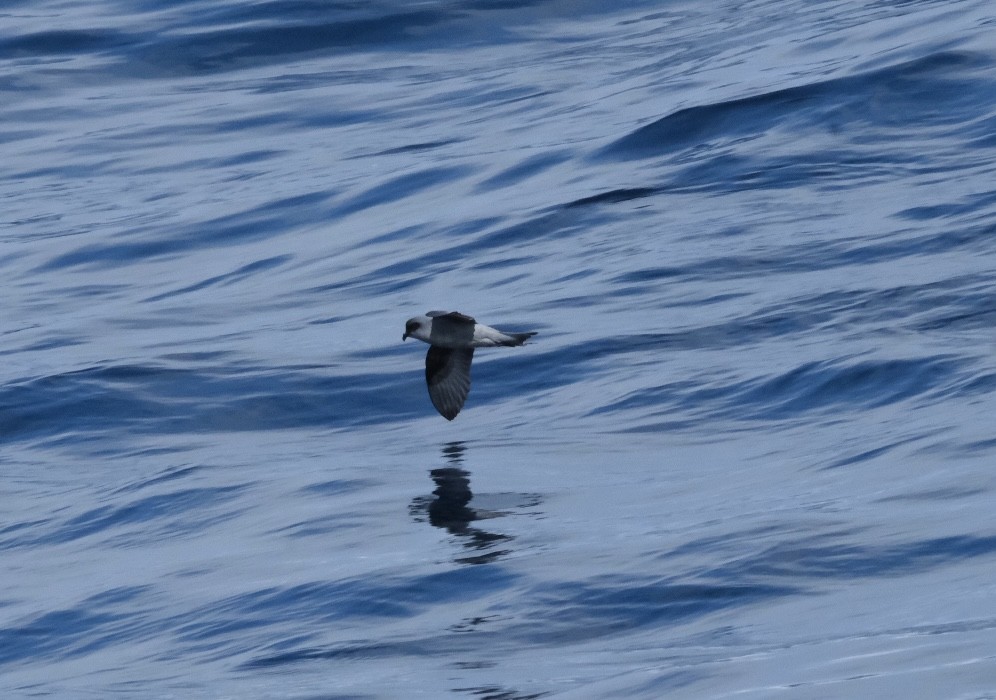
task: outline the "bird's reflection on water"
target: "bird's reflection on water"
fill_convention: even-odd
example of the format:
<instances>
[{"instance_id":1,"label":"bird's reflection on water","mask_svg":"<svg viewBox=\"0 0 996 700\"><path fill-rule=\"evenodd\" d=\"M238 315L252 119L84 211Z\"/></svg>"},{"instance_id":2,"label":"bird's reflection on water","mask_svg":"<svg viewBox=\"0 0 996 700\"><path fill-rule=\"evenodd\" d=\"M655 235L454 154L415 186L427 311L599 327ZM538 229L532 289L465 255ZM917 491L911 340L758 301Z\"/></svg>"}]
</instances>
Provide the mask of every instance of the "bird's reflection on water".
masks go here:
<instances>
[{"instance_id":1,"label":"bird's reflection on water","mask_svg":"<svg viewBox=\"0 0 996 700\"><path fill-rule=\"evenodd\" d=\"M506 515L506 511L475 508L470 505L474 497L470 487L470 473L462 467L467 446L463 441L445 443L441 450L447 466L430 470L430 476L436 487L431 496L415 497L410 507L411 514L419 521L427 520L431 525L441 528L458 537L463 546L478 553L471 556L456 558L459 563L474 564L489 563L511 551L498 547L513 540L511 536L486 531L477 527L472 527L471 523ZM536 505L538 498L533 495L517 494L516 506Z\"/></svg>"}]
</instances>

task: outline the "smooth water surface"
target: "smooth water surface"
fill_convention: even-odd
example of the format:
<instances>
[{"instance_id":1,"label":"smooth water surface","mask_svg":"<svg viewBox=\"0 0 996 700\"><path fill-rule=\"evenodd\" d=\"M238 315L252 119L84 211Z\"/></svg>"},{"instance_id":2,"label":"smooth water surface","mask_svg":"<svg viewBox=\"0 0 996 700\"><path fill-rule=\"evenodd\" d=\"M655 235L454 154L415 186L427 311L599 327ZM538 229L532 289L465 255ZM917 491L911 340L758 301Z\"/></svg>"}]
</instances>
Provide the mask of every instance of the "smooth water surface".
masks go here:
<instances>
[{"instance_id":1,"label":"smooth water surface","mask_svg":"<svg viewBox=\"0 0 996 700\"><path fill-rule=\"evenodd\" d=\"M342 3L306 0L73 2L9 2L0 11L0 265L4 294L0 342L0 696L7 698L723 698L996 698L996 10L987 2L508 2ZM478 351L469 401L452 424L435 413L425 392L423 344L400 341L406 318L433 309L456 309L502 329L540 332L526 347Z\"/></svg>"}]
</instances>

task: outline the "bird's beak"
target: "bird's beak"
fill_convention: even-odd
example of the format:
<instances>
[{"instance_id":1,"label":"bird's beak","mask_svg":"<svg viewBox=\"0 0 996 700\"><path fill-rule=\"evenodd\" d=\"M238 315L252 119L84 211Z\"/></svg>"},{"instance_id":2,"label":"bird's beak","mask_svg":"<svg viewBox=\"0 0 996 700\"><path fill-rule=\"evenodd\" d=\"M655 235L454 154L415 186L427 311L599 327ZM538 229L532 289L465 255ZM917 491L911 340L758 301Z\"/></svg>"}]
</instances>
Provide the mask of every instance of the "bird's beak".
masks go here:
<instances>
[{"instance_id":1,"label":"bird's beak","mask_svg":"<svg viewBox=\"0 0 996 700\"><path fill-rule=\"evenodd\" d=\"M407 339L408 335L407 333L404 333L402 337L402 340L405 341Z\"/></svg>"}]
</instances>

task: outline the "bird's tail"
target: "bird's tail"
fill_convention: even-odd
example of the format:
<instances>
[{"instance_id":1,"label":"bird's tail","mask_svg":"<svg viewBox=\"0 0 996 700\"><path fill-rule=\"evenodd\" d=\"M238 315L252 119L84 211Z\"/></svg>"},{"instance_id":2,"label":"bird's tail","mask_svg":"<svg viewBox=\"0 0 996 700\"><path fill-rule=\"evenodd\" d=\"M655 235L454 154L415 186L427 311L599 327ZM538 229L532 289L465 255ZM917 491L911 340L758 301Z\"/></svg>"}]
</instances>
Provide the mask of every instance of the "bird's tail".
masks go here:
<instances>
[{"instance_id":1,"label":"bird's tail","mask_svg":"<svg viewBox=\"0 0 996 700\"><path fill-rule=\"evenodd\" d=\"M505 333L504 335L508 336L511 339L503 342L502 345L507 346L519 346L525 343L525 341L536 334L536 332L522 332L520 333Z\"/></svg>"}]
</instances>

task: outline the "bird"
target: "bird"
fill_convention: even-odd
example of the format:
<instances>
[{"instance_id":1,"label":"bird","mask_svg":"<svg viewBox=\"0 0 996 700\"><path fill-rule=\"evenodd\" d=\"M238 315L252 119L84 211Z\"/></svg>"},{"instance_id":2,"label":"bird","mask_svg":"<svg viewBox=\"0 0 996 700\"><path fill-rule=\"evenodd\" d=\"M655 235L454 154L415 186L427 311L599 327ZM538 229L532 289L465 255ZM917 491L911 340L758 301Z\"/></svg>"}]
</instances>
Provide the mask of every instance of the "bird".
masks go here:
<instances>
[{"instance_id":1,"label":"bird","mask_svg":"<svg viewBox=\"0 0 996 700\"><path fill-rule=\"evenodd\" d=\"M470 389L470 370L475 347L521 346L537 332L506 333L479 323L473 317L454 311L430 311L426 314L413 317L407 321L402 340L412 337L431 345L427 353L425 373L429 395L434 407L447 420L452 421L462 409Z\"/></svg>"}]
</instances>

